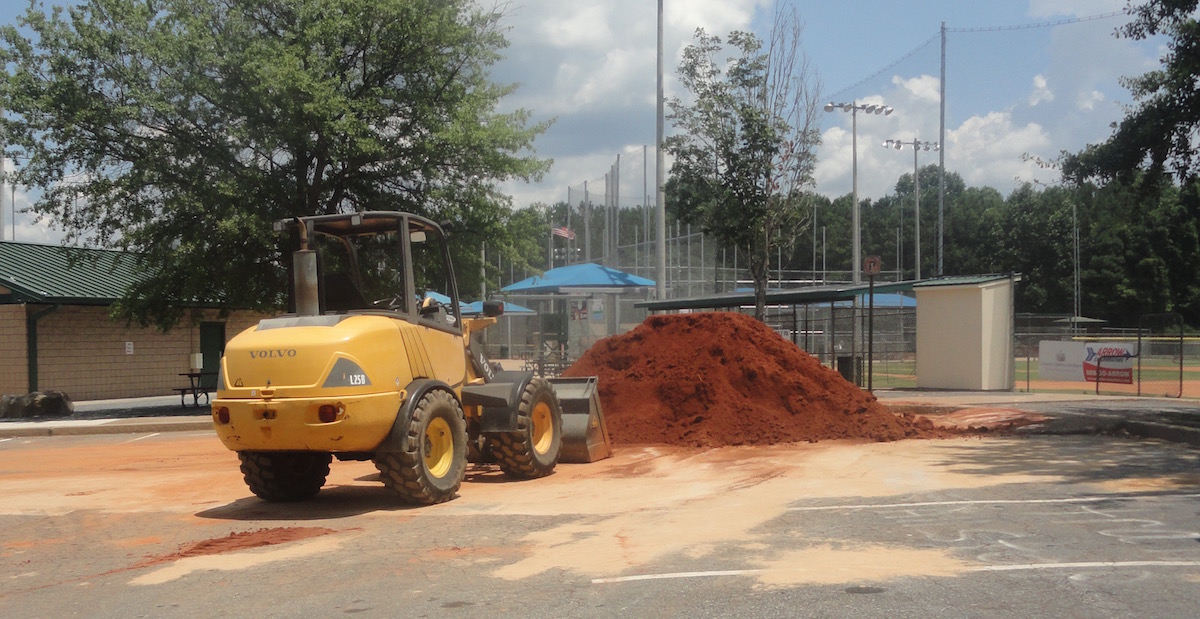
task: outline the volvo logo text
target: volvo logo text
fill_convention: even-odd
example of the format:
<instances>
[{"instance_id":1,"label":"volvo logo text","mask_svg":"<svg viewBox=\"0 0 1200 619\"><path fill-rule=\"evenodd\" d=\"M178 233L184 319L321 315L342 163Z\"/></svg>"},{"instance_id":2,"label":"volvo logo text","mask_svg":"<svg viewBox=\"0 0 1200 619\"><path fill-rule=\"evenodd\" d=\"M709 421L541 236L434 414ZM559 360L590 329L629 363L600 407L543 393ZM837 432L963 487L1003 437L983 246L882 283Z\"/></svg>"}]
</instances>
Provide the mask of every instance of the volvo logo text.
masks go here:
<instances>
[{"instance_id":1,"label":"volvo logo text","mask_svg":"<svg viewBox=\"0 0 1200 619\"><path fill-rule=\"evenodd\" d=\"M297 353L296 349L266 349L254 351L256 350L248 351L252 359L296 357Z\"/></svg>"}]
</instances>

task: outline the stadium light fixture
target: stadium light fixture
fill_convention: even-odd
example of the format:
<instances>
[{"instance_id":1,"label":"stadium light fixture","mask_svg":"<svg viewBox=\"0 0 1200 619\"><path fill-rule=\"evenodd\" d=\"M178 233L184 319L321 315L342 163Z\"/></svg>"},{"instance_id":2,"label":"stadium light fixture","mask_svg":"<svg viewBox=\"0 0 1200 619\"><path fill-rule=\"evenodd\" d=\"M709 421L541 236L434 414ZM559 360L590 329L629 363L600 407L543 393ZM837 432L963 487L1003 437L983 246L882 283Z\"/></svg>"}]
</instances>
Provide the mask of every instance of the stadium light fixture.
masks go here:
<instances>
[{"instance_id":1,"label":"stadium light fixture","mask_svg":"<svg viewBox=\"0 0 1200 619\"><path fill-rule=\"evenodd\" d=\"M857 113L861 111L868 113L890 115L895 109L881 104L864 104L855 102L843 103L828 102L824 107L826 112L832 112L838 110L851 113L852 119L852 194L853 198L852 211L852 283L857 284L861 283L861 221L860 206L858 196L857 171Z\"/></svg>"},{"instance_id":2,"label":"stadium light fixture","mask_svg":"<svg viewBox=\"0 0 1200 619\"><path fill-rule=\"evenodd\" d=\"M882 146L901 150L906 147L913 148L914 174L914 194L915 206L914 210L915 228L915 280L921 280L920 235L920 194L918 152L922 150L927 151L931 150L937 151L941 149L938 142L919 141L915 138L909 141L889 139L884 142Z\"/></svg>"}]
</instances>

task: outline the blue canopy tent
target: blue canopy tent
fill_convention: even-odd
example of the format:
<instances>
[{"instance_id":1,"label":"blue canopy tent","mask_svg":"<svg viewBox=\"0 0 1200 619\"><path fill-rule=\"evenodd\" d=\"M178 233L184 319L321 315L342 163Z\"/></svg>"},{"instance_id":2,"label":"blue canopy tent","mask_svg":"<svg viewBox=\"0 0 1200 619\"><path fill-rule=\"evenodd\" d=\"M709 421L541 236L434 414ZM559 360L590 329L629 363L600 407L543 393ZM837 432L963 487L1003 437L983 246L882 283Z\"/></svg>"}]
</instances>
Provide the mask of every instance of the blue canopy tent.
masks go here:
<instances>
[{"instance_id":1,"label":"blue canopy tent","mask_svg":"<svg viewBox=\"0 0 1200 619\"><path fill-rule=\"evenodd\" d=\"M449 306L452 300L447 295L434 291L427 291L424 296L424 298L431 298L438 303ZM459 307L460 313L465 314L469 313L468 311L469 305L459 301Z\"/></svg>"},{"instance_id":2,"label":"blue canopy tent","mask_svg":"<svg viewBox=\"0 0 1200 619\"><path fill-rule=\"evenodd\" d=\"M601 338L621 332L623 327L621 317L621 302L629 302L628 295L633 292L642 300L655 285L653 280L594 263L582 263L551 269L538 276L533 276L501 288L503 293L543 303L539 318L538 332L529 334L536 337L536 351L541 368L548 353L556 359L550 363L565 365ZM631 309L624 310L627 317L637 316L638 312Z\"/></svg>"},{"instance_id":3,"label":"blue canopy tent","mask_svg":"<svg viewBox=\"0 0 1200 619\"><path fill-rule=\"evenodd\" d=\"M537 312L531 309L509 301L504 301L504 316L515 315L525 315L527 316L536 315ZM475 301L470 303L465 304L463 313L467 315L483 315L483 301Z\"/></svg>"},{"instance_id":4,"label":"blue canopy tent","mask_svg":"<svg viewBox=\"0 0 1200 619\"><path fill-rule=\"evenodd\" d=\"M513 327L511 319L515 317L535 317L538 313L531 309L509 301L504 301L504 312L500 318L504 319L504 327L501 332L505 343L496 351L500 358L509 358L512 348L512 335ZM483 300L464 304L462 313L466 316L483 316ZM488 341L488 331L484 330L483 335L483 342L486 347Z\"/></svg>"},{"instance_id":5,"label":"blue canopy tent","mask_svg":"<svg viewBox=\"0 0 1200 619\"><path fill-rule=\"evenodd\" d=\"M583 263L550 269L540 276L530 277L502 288L502 292L523 294L538 293L559 293L564 288L612 288L653 287L656 283L652 280L593 263Z\"/></svg>"},{"instance_id":6,"label":"blue canopy tent","mask_svg":"<svg viewBox=\"0 0 1200 619\"><path fill-rule=\"evenodd\" d=\"M905 295L898 293L886 293L880 294L878 293L874 295L874 306L877 308L916 308L916 300L914 297ZM870 296L867 294L859 294L859 305L865 307L870 303ZM839 301L834 304L838 307L850 307L852 302L846 301Z\"/></svg>"}]
</instances>

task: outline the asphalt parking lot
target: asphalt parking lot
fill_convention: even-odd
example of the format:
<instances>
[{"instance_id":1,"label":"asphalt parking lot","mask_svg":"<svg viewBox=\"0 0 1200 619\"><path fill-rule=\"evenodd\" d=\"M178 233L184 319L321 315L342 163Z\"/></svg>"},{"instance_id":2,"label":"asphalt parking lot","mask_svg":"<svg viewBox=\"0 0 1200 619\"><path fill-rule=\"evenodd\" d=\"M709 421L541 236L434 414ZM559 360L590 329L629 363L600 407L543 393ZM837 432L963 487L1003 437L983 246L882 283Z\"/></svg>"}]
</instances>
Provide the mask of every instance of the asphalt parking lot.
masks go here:
<instances>
[{"instance_id":1,"label":"asphalt parking lot","mask_svg":"<svg viewBox=\"0 0 1200 619\"><path fill-rule=\"evenodd\" d=\"M398 505L381 486L370 463L335 463L328 485L313 502L269 505L252 496L241 481L236 459L207 430L130 428L118 433L0 437L0 596L7 616L294 616L338 613L366 616L476 616L481 613L539 617L915 616L930 617L1061 616L1191 616L1200 600L1200 535L1194 520L1200 508L1200 452L1185 441L1152 440L1122 431L1048 433L1045 424L1022 435L862 444L838 442L699 450L650 445L618 446L616 457L589 465L563 465L549 478L518 483L487 467L473 468L457 499L442 505L418 508ZM1040 402L1059 418L1095 416L1095 403ZM1010 410L1008 403L971 403L976 411ZM1145 405L1144 410L1186 415L1188 411Z\"/></svg>"}]
</instances>

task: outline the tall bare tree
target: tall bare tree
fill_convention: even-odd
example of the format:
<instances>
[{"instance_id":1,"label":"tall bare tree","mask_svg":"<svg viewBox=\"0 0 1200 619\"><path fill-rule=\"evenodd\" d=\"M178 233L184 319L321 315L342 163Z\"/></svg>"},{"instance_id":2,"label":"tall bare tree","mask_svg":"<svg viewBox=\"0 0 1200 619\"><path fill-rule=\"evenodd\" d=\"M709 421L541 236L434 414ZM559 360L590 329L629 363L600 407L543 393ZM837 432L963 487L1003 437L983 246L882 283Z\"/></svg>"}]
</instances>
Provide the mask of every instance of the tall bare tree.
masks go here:
<instances>
[{"instance_id":1,"label":"tall bare tree","mask_svg":"<svg viewBox=\"0 0 1200 619\"><path fill-rule=\"evenodd\" d=\"M684 222L696 223L727 245L745 249L750 257L750 271L755 290L757 319L764 319L770 255L775 248L791 243L810 222L807 188L812 185L816 149L820 139L816 120L819 109L820 82L801 46L803 25L794 9L778 8L768 42L751 33L736 31L729 34L726 47L719 37L698 29L679 66L679 79L691 97L670 99L670 118L676 131L664 144L674 160L667 186L667 206Z\"/></svg>"}]
</instances>

